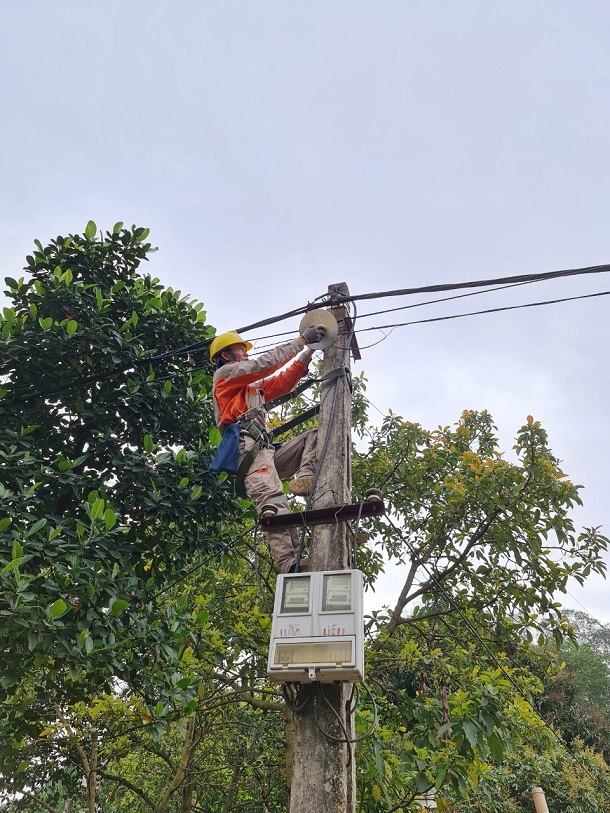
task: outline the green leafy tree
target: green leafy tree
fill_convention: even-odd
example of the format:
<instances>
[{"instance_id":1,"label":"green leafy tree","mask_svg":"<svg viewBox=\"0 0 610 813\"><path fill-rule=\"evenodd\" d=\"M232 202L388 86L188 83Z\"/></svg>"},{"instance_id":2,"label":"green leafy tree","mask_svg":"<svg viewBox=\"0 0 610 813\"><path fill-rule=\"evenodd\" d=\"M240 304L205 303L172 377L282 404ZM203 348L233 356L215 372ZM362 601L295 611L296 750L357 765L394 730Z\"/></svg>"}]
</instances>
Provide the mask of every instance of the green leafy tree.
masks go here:
<instances>
[{"instance_id":1,"label":"green leafy tree","mask_svg":"<svg viewBox=\"0 0 610 813\"><path fill-rule=\"evenodd\" d=\"M609 668L610 666L610 624L603 624L585 612L572 610L567 612L567 615L576 632L576 637L579 643L588 645Z\"/></svg>"},{"instance_id":2,"label":"green leafy tree","mask_svg":"<svg viewBox=\"0 0 610 813\"><path fill-rule=\"evenodd\" d=\"M203 308L139 269L152 250L146 228L124 229L121 223L102 236L91 221L83 234L57 238L27 258L28 279L6 279L10 306L3 309L0 331L0 687L4 710L0 736L0 768L4 775L13 768L10 786L23 786L30 762L18 758L25 740L34 738L72 702L90 702L99 692L112 693L120 678L159 716L173 703L185 705L196 697L196 675L180 671L180 654L192 641L187 602L159 604L163 591L225 546L234 505L227 485L207 470L217 436L211 409L211 375L205 364L205 343L215 331L206 324Z\"/></svg>"},{"instance_id":3,"label":"green leafy tree","mask_svg":"<svg viewBox=\"0 0 610 813\"><path fill-rule=\"evenodd\" d=\"M404 567L405 582L387 622L379 627L387 635L416 616L437 615L439 611L457 616L463 607L504 623L510 619L512 633L523 631L530 639L532 629L561 638L565 624L556 593L564 593L569 576L582 583L591 572L605 573L602 555L609 541L593 527L576 534L570 514L571 507L580 504L579 487L569 481L549 447L545 430L530 417L517 436L516 462L510 462L501 455L489 413L466 411L455 428L445 427L431 432L391 414L372 436L369 451L356 460L355 487L362 492L367 482L377 483L384 492L391 520L375 524L390 563Z\"/></svg>"},{"instance_id":4,"label":"green leafy tree","mask_svg":"<svg viewBox=\"0 0 610 813\"><path fill-rule=\"evenodd\" d=\"M452 810L461 813L527 813L532 809L532 786L540 785L545 790L550 809L567 813L610 810L610 770L607 753L609 684L607 664L602 653L606 651L607 628L585 614L566 611L566 617L572 624L575 640L564 640L558 650L552 639L543 647L521 647L513 650L513 661L519 661L521 671L530 674L534 691L533 703L528 710L528 724L514 727L503 756L488 763L476 787L466 794L448 793ZM596 642L596 648L582 640Z\"/></svg>"},{"instance_id":5,"label":"green leafy tree","mask_svg":"<svg viewBox=\"0 0 610 813\"><path fill-rule=\"evenodd\" d=\"M284 733L290 717L277 689L260 679L265 670L270 619L263 606L270 595L268 552L253 547L203 565L186 581L174 586L166 595L167 604L187 602L191 644L180 654L180 672L197 674L196 697L188 707L151 709L126 683L87 702L74 702L54 710L37 736L25 737L19 755L28 762L25 774L32 795L7 801L4 810L38 811L43 803L58 813L68 804L93 810L97 803L104 811L149 813L198 809L208 811L261 810L278 813L287 809Z\"/></svg>"},{"instance_id":6,"label":"green leafy tree","mask_svg":"<svg viewBox=\"0 0 610 813\"><path fill-rule=\"evenodd\" d=\"M521 650L531 653L536 630L540 645L550 636L559 643L570 630L557 599L571 575L582 583L591 570L604 573L602 554L609 541L594 528L575 532L569 510L580 501L577 487L566 478L540 424L530 418L518 433L513 463L501 456L489 414L466 411L457 425L431 432L391 414L370 436L369 450L355 455L354 484L359 494L371 483L383 489L390 516L374 525L389 565L405 574L394 607L375 613L369 627L380 718L377 749L362 752L360 784L364 810L409 810L416 794L435 787L439 799L468 798L492 764L499 763L531 715L532 699L543 690L540 682L519 656ZM364 551L362 567L376 571L385 565L378 546ZM397 738L399 719L406 730ZM387 686L395 688L388 703Z\"/></svg>"},{"instance_id":7,"label":"green leafy tree","mask_svg":"<svg viewBox=\"0 0 610 813\"><path fill-rule=\"evenodd\" d=\"M523 731L501 764L489 765L481 782L466 799L454 795L448 809L454 813L529 813L533 810L532 787L538 786L543 788L549 808L554 813L608 813L610 809L610 770L602 755L586 747L582 741L574 740L571 752L546 732L533 719L530 731Z\"/></svg>"},{"instance_id":8,"label":"green leafy tree","mask_svg":"<svg viewBox=\"0 0 610 813\"><path fill-rule=\"evenodd\" d=\"M93 275L101 267L91 258L132 249L140 262L149 250L145 232L117 228L101 240L88 228L84 238L58 239L30 261L33 280L8 282L18 303L6 313L6 338L18 349L26 325L35 337L28 345L42 367L34 378L16 361L7 369L1 403L20 418L7 425L12 434L6 452L15 471L6 482L3 577L11 600L2 608L5 651L12 660L4 669L7 744L1 752L8 793L4 809L58 812L68 804L111 812L286 810L292 753L291 716L277 687L265 679L274 572L248 501L231 502L227 486L207 473L210 445L219 439L210 423L209 375L187 356L163 355L163 351L205 340L211 331L181 295L139 276L112 292L121 281L119 260L109 262L107 286ZM488 413L466 412L456 426L430 431L390 414L380 427L367 427L363 378L355 379L354 423L362 438L354 452L354 494L360 497L369 485L381 486L389 510L385 521L368 521L372 539L357 556L371 586L385 566L403 575L395 604L368 619L367 692L362 692L356 709L356 731L361 738L353 747L361 813L417 811L416 794L435 788L441 810L486 811L485 804L518 796L504 770L521 746L545 748L547 731L532 707L543 689L540 671L532 666L537 648L570 632L558 600L570 575L584 582L590 570L603 571L602 555L608 541L595 528L576 533L569 509L581 500L549 448L544 429L531 418L519 432L512 463L501 454ZM58 364L48 366L38 359L40 346L69 348L73 339L82 340L75 363L73 353L62 355L61 380L96 378L49 393L57 385ZM32 313L29 298L49 289L61 307L75 284L89 306ZM121 312L114 298L132 289L132 298ZM149 318L153 339L137 339ZM69 500L60 513L48 494ZM56 253L76 254L69 262L57 263ZM231 545L226 556L214 555L223 542ZM27 671L15 669L15 660L24 655ZM16 464L25 463L23 489ZM85 424L88 441L76 431Z\"/></svg>"}]
</instances>

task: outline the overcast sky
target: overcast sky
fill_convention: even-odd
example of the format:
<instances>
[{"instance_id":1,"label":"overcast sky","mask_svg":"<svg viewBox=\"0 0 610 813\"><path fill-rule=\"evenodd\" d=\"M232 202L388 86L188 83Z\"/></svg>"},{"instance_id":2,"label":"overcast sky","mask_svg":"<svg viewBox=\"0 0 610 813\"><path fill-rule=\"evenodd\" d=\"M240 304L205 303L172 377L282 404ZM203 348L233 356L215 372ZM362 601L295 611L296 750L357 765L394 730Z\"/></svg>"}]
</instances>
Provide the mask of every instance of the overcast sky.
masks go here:
<instances>
[{"instance_id":1,"label":"overcast sky","mask_svg":"<svg viewBox=\"0 0 610 813\"><path fill-rule=\"evenodd\" d=\"M158 250L148 269L162 281L205 303L210 323L222 332L304 305L327 291L328 284L345 281L353 294L610 263L610 151L609 147L610 5L606 0L267 0L163 0L4 0L0 5L0 208L2 276L18 276L34 241L83 230L89 218L106 230L119 220L149 227ZM608 297L400 328L363 353L354 371L366 371L369 398L382 413L390 409L429 428L455 423L465 408L490 410L507 453L528 414L541 421L566 472L585 489L577 523L610 527L607 475L610 447L607 411ZM610 290L607 273L519 288L362 320L361 327ZM583 590L572 587L563 602L610 622L607 582L593 578ZM378 300L358 308L363 313L420 300ZM373 331L358 335L362 348L384 337ZM298 318L277 330L297 330Z\"/></svg>"}]
</instances>

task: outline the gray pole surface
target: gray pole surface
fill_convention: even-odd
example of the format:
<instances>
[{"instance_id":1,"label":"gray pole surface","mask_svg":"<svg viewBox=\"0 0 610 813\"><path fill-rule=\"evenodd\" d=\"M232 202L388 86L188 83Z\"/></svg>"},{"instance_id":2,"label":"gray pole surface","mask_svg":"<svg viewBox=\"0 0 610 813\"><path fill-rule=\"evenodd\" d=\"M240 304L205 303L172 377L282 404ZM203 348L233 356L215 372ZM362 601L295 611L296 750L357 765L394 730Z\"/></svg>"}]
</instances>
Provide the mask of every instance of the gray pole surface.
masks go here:
<instances>
[{"instance_id":1,"label":"gray pole surface","mask_svg":"<svg viewBox=\"0 0 610 813\"><path fill-rule=\"evenodd\" d=\"M355 769L352 746L331 738L344 739L346 731L350 739L354 737L353 716L347 712L352 693L352 683L314 684L312 699L304 710L294 714L295 737L294 764L291 789L290 813L355 813ZM351 392L348 378L344 376L323 385L319 423L318 454L323 456L311 508L337 506L351 502ZM352 567L349 525L342 523L314 526L309 555L311 571L341 570ZM350 366L349 336L342 320L345 311L342 307L332 310L339 323L339 335L333 344L324 351L324 372ZM346 284L329 286L329 293L336 292L340 295L350 295Z\"/></svg>"},{"instance_id":2,"label":"gray pole surface","mask_svg":"<svg viewBox=\"0 0 610 813\"><path fill-rule=\"evenodd\" d=\"M533 786L532 791L533 799L536 811L536 813L549 813L549 809L547 805L544 791L541 787Z\"/></svg>"}]
</instances>

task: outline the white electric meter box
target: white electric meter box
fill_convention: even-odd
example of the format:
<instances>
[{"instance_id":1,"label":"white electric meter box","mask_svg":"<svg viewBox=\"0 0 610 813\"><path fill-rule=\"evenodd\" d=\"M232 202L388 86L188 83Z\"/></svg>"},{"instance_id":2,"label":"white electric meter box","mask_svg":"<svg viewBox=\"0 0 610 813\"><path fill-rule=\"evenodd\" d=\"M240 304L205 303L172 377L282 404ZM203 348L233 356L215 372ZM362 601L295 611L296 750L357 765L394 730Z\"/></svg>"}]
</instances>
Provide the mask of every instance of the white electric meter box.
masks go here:
<instances>
[{"instance_id":1,"label":"white electric meter box","mask_svg":"<svg viewBox=\"0 0 610 813\"><path fill-rule=\"evenodd\" d=\"M342 570L278 575L275 600L267 674L270 679L279 682L330 682L339 681L362 682L364 677L363 574L358 570Z\"/></svg>"}]
</instances>

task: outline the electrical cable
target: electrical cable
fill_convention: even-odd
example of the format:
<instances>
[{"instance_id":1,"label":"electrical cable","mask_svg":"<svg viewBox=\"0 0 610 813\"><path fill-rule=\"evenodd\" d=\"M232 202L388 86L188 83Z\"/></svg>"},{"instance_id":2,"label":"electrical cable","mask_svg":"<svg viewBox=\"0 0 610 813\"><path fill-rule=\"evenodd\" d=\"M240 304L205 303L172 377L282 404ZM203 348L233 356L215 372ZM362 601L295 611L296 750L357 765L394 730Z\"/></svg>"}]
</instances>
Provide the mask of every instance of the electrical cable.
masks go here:
<instances>
[{"instance_id":1,"label":"electrical cable","mask_svg":"<svg viewBox=\"0 0 610 813\"><path fill-rule=\"evenodd\" d=\"M519 305L501 307L439 317L434 317L425 319L399 323L362 328L357 331L359 333L367 332L373 330L383 330L425 323L444 321L485 314L550 305L571 301L587 299L610 295L610 291L603 291L590 294L574 296L523 304Z\"/></svg>"},{"instance_id":2,"label":"electrical cable","mask_svg":"<svg viewBox=\"0 0 610 813\"><path fill-rule=\"evenodd\" d=\"M373 707L373 719L369 727L364 733L353 738L349 737L344 723L337 711L329 700L324 688L324 683L316 684L326 704L336 718L343 732L344 737L336 737L323 729L320 725L314 701L314 720L317 728L325 737L331 741L342 743L348 745L357 743L367 738L371 735L377 724L378 716L378 711L375 699L371 691L365 683L361 683L370 700ZM351 712L355 711L356 706L354 706ZM351 698L349 704L351 707Z\"/></svg>"},{"instance_id":3,"label":"electrical cable","mask_svg":"<svg viewBox=\"0 0 610 813\"><path fill-rule=\"evenodd\" d=\"M334 300L337 304L390 297L401 296L410 296L416 294L442 292L471 288L512 286L526 283L553 280L573 276L578 276L610 272L610 264L599 265L580 268L503 277L484 280L476 280L457 283L438 284L386 291L344 296L339 295ZM291 317L314 309L327 307L331 301L327 294L317 298L305 308L293 310L274 318L255 323L239 329L239 332L247 332Z\"/></svg>"},{"instance_id":4,"label":"electrical cable","mask_svg":"<svg viewBox=\"0 0 610 813\"><path fill-rule=\"evenodd\" d=\"M319 454L311 486L306 500L305 511L309 510L311 506L314 491L318 481L322 466L323 461L326 455L331 433L330 430L333 423L338 391L339 377L334 380L333 389L333 401L332 401L328 427L321 452ZM296 558L296 572L300 572L300 565L306 530L306 526L303 526L300 533L300 538ZM345 358L345 351L341 360L344 362Z\"/></svg>"},{"instance_id":5,"label":"electrical cable","mask_svg":"<svg viewBox=\"0 0 610 813\"><path fill-rule=\"evenodd\" d=\"M246 536L254 530L256 535L256 529L259 523L257 522L249 527L241 533L233 537L221 546L220 548L209 555L177 579L176 579L152 595L148 600L151 603L156 602L162 595L183 582L211 561L223 555L230 547L233 548L235 543ZM145 612L143 608L137 611L136 617L140 616ZM267 602L265 607L269 608ZM271 616L271 612L267 613Z\"/></svg>"},{"instance_id":6,"label":"electrical cable","mask_svg":"<svg viewBox=\"0 0 610 813\"><path fill-rule=\"evenodd\" d=\"M219 548L219 550L215 551L180 577L153 595L149 600L156 601L159 596L181 583L198 570L206 565L211 560L224 554L227 549L256 529L258 523L255 523L237 536L233 537Z\"/></svg>"},{"instance_id":7,"label":"electrical cable","mask_svg":"<svg viewBox=\"0 0 610 813\"><path fill-rule=\"evenodd\" d=\"M355 567L357 556L357 541L358 531L359 525L364 504L364 499L360 502L358 514L352 531L353 536L352 541L352 561Z\"/></svg>"},{"instance_id":8,"label":"electrical cable","mask_svg":"<svg viewBox=\"0 0 610 813\"><path fill-rule=\"evenodd\" d=\"M306 708L313 696L313 690L314 684L288 683L290 684L282 684L281 691L287 706L294 713L300 713ZM294 703L289 696L287 687L289 686L297 693L297 699L300 692L304 695L304 699L300 702Z\"/></svg>"},{"instance_id":9,"label":"electrical cable","mask_svg":"<svg viewBox=\"0 0 610 813\"><path fill-rule=\"evenodd\" d=\"M365 346L360 347L360 351L364 350L369 349L376 346L386 340L392 334L393 330L392 328L387 334L384 334L382 338L377 341ZM378 329L383 333L383 329L382 331L379 327Z\"/></svg>"},{"instance_id":10,"label":"electrical cable","mask_svg":"<svg viewBox=\"0 0 610 813\"><path fill-rule=\"evenodd\" d=\"M362 350L371 348L386 340L396 328L440 321L445 321L472 316L541 306L592 298L609 295L610 291L603 291L590 294L573 296L511 306L507 306L445 316L385 325L379 325L360 329L355 332L360 333L375 330L389 330L390 332L381 339L371 344L360 348ZM518 286L541 280L533 280L528 282L517 283L490 289L486 291L477 291L452 297L447 297L409 305L361 314L359 319L391 312L421 307L464 297L483 294ZM253 341L282 337L291 334L289 332L254 338ZM263 352L274 344L263 345L250 354L255 356Z\"/></svg>"},{"instance_id":11,"label":"electrical cable","mask_svg":"<svg viewBox=\"0 0 610 813\"><path fill-rule=\"evenodd\" d=\"M313 717L317 728L327 739L338 742L344 742L348 747L348 766L353 758L351 745L360 741L371 735L377 723L377 708L375 700L369 689L365 687L374 709L373 720L370 727L364 734L354 738L350 738L345 723L328 698L323 684L318 683L313 698ZM319 455L315 473L306 503L305 512L309 509L312 501L315 488L327 450L336 409L340 379L338 376L334 383L331 407L329 416L328 427L322 449ZM338 738L323 729L320 724L317 712L317 693L321 693L325 703L330 709L337 721L343 733L343 737ZM342 357L341 366L345 366L345 361L355 330L357 315L355 312L350 331L346 336ZM283 687L284 698L291 709L295 711L304 709L308 704L312 695L308 693L300 705L291 704L286 691ZM303 527L296 562L296 572L299 572L305 531ZM354 534L353 564L356 560L356 532ZM353 689L347 713L353 714L356 707L350 707L353 696ZM357 529L363 504L362 502L355 529Z\"/></svg>"},{"instance_id":12,"label":"electrical cable","mask_svg":"<svg viewBox=\"0 0 610 813\"><path fill-rule=\"evenodd\" d=\"M523 282L534 282L599 273L605 273L610 271L610 264L593 266L549 272L510 276L485 280L479 280L457 283L439 284L387 291L337 297L336 302L340 304L351 302L389 297L400 296L408 296L421 293L430 293L464 289L469 288L499 286L517 284ZM327 303L322 303L322 308Z\"/></svg>"},{"instance_id":13,"label":"electrical cable","mask_svg":"<svg viewBox=\"0 0 610 813\"><path fill-rule=\"evenodd\" d=\"M362 394L361 396L366 403L373 407L376 411L380 413L384 418L387 417L387 413L385 413L380 409L366 396Z\"/></svg>"},{"instance_id":14,"label":"electrical cable","mask_svg":"<svg viewBox=\"0 0 610 813\"><path fill-rule=\"evenodd\" d=\"M526 275L528 279L513 277L500 280L463 283L451 286L428 286L417 289L408 289L370 294L357 295L353 297L338 298L340 302L355 302L355 300L380 298L386 296L410 295L416 293L456 289L464 287L487 286L494 283L520 279L520 282L513 282L505 287L584 273L600 273L610 270L610 266L598 266L593 268L550 273L545 275ZM131 371L137 366L149 364L199 349L209 345L212 339L208 339L174 350L136 360L127 365L92 376L83 377L60 387L53 388L31 396L29 398L40 397L56 393L79 384L84 385L106 379L114 375ZM408 325L436 321L441 321L469 316L544 305L608 295L610 291L600 293L556 299L516 306L503 307L456 315L415 321L394 325L385 325L380 327L366 328L355 331L355 325L356 317L354 317L350 338L356 333L372 330L391 329ZM365 734L353 739L349 738L343 722L329 701L322 686L321 692L324 700L330 707L337 718L346 738L336 738L326 732L321 732L330 739L340 742L357 742L369 735L377 721L377 710L374 698L369 689L364 687L374 705L375 712L373 725ZM296 309L285 314L240 329L238 331L243 332L303 313L314 308L311 304L304 308ZM186 574L161 590L152 597L154 601L161 595L187 578L203 566L206 562L219 555L216 551L215 553L192 569ZM503 667L495 657L463 614L462 618L500 668ZM254 529L256 539L256 527L252 526L226 544L221 548L222 552ZM330 427L334 416L339 382L338 378L335 383L331 410ZM528 703L530 702L519 686L513 681L511 676L503 670L515 687ZM437 581L438 588L460 613L459 609L444 590L443 586ZM294 706L293 710L298 710L305 707L311 696L310 692L301 705ZM567 745L553 730L548 728L574 758ZM363 314L362 317L370 316L403 308L395 308L368 314ZM327 445L326 442L321 459L326 455ZM307 507L309 507L314 486L312 487ZM349 340L344 351L344 357L349 348ZM323 307L327 303L323 303L315 307ZM416 307L418 305L410 305L404 308ZM318 466L317 475L319 475L320 466ZM354 547L354 562L355 560L355 545ZM330 432L327 432L327 441ZM314 480L314 485L317 480L317 476ZM540 718L546 726L544 719ZM451 299L460 297L449 297ZM419 303L422 305L430 303ZM436 581L434 575L432 580Z\"/></svg>"},{"instance_id":15,"label":"electrical cable","mask_svg":"<svg viewBox=\"0 0 610 813\"><path fill-rule=\"evenodd\" d=\"M358 706L360 698L360 693L358 688L358 684L352 682L352 689L349 701L348 702L347 709L349 714L353 714ZM354 696L356 698L354 701Z\"/></svg>"},{"instance_id":16,"label":"electrical cable","mask_svg":"<svg viewBox=\"0 0 610 813\"><path fill-rule=\"evenodd\" d=\"M331 704L322 685L320 683L322 696L325 702L331 709L334 715L337 719L344 734L344 738L337 738L324 731L320 728L319 723L315 709L315 697L314 700L314 716L318 727L323 734L328 738L339 742L354 743L359 741L370 735L376 724L377 716L377 709L374 698L368 687L364 686L374 706L374 720L371 726L365 734L353 739L349 737L343 721ZM596 296L608 295L610 292L602 292L602 293L552 300L524 305L492 309L466 314L461 314L451 317L444 317L419 321L405 324L413 324L430 321L439 321L451 318L456 318L484 313L489 313L548 304L554 304L558 302L571 301L577 299L584 299ZM429 574L437 584L437 585L446 598L452 603L467 625L476 636L478 640L486 649L494 661L504 672L511 681L514 686L522 695L528 703L530 702L519 686L505 670L484 642L472 627L468 621L448 595L440 584L433 575ZM204 340L203 342L197 343L175 351L168 351L165 353L139 360L135 364L151 363L168 357L177 355L197 349L210 343L211 340ZM218 556L218 551L215 554L197 565L186 574L161 590L152 597L154 601L161 595L185 579L201 567L214 556ZM90 383L94 380L98 381L111 376L117 373L129 371L133 365L128 366L104 373L95 377L91 376L80 380L80 383ZM311 501L311 497L320 469L320 464L326 454L327 446L326 441L321 455L308 502L306 510L309 506ZM336 404L339 380L335 382L329 427L332 426ZM299 710L305 707L309 701L312 693L307 693L302 704L290 706L295 710ZM251 527L225 545L221 550L226 550L228 546L252 531ZM364 330L395 328L403 325L390 325L379 327L362 329L356 332L364 332ZM354 298L345 298L344 301L355 301L355 299L374 298L372 295L362 295ZM568 746L553 730L549 728L552 732L570 753ZM549 276L538 275L527 281L539 281ZM407 293L395 291L396 292L387 292L385 296L392 296ZM350 334L350 342L352 336L356 333L355 326L356 316ZM563 273L557 272L550 276L555 277L567 275L568 271ZM297 563L300 561L301 552L303 541L302 536ZM355 562L356 550L355 535L354 537L354 549L353 553ZM344 360L345 354L349 349L349 340L344 349ZM443 290L436 286L425 289L428 290ZM246 332L249 328L241 328L239 332ZM606 267L596 269L597 271L604 270L610 270ZM270 323L275 320L266 320L265 324ZM327 432L327 436L325 440L327 441L331 432ZM360 516L359 514L356 526L357 529ZM72 382L69 386L74 386L76 382ZM409 293L415 292L413 288ZM256 526L254 529L256 539ZM50 390L45 393L50 395ZM364 314L367 315L378 315L376 314ZM55 387L53 392L58 391ZM398 308L390 310L400 310ZM295 312L290 312L291 316ZM287 704L289 702L286 695ZM542 722L547 725L543 719ZM382 313L382 311L376 313Z\"/></svg>"},{"instance_id":17,"label":"electrical cable","mask_svg":"<svg viewBox=\"0 0 610 813\"><path fill-rule=\"evenodd\" d=\"M263 582L259 571L258 564L257 536L259 528L259 519L258 513L254 527L254 534L253 543L254 555L253 568L255 573L261 596L262 601L267 614L271 619L273 612L263 586Z\"/></svg>"},{"instance_id":18,"label":"electrical cable","mask_svg":"<svg viewBox=\"0 0 610 813\"><path fill-rule=\"evenodd\" d=\"M300 315L315 309L324 308L331 304L340 304L362 300L374 299L397 296L407 296L420 293L441 292L469 288L514 285L522 283L544 281L571 276L606 272L610 270L610 265L600 265L583 268L499 278L488 280L478 280L466 282L434 285L337 297L332 298L327 294L306 305L260 321L238 328L238 332L244 333ZM136 367L153 363L203 349L211 344L213 336L184 346L134 360L106 371L89 376L80 377L60 385L31 393L13 400L13 404L25 403L31 400L57 394L75 386L83 386L128 372ZM573 298L567 298L563 300L551 300L548 304L557 301L568 301ZM391 325L369 329L381 329L395 326Z\"/></svg>"},{"instance_id":19,"label":"electrical cable","mask_svg":"<svg viewBox=\"0 0 610 813\"><path fill-rule=\"evenodd\" d=\"M361 320L368 317L381 314L403 310L417 308L468 297L479 296L500 291L531 284L543 280L529 280L527 281L514 283L507 285L492 287L487 290L477 290L458 295L438 298L394 308L390 308L377 311L360 314L358 318ZM285 332L256 337L249 337L252 342L281 338L287 336L292 335L293 331L283 331ZM269 347L274 347L276 343L271 343L260 347L250 353L252 355L256 355Z\"/></svg>"},{"instance_id":20,"label":"electrical cable","mask_svg":"<svg viewBox=\"0 0 610 813\"><path fill-rule=\"evenodd\" d=\"M346 724L328 698L323 684L319 683L316 687L316 692L313 702L313 716L314 722L319 732L328 740L332 742L343 743L347 746L347 766L351 765L352 757L352 746ZM317 712L317 698L321 694L326 706L329 708L337 722L343 734L343 738L336 737L324 729L320 724Z\"/></svg>"},{"instance_id":21,"label":"electrical cable","mask_svg":"<svg viewBox=\"0 0 610 813\"><path fill-rule=\"evenodd\" d=\"M384 309L377 311L360 314L360 319L391 312L416 308L443 302L447 302L470 297L478 296L532 284L542 280L527 280L529 281L518 282L489 288L488 290L477 290L451 296L443 297L407 305Z\"/></svg>"},{"instance_id":22,"label":"electrical cable","mask_svg":"<svg viewBox=\"0 0 610 813\"><path fill-rule=\"evenodd\" d=\"M74 379L70 382L34 392L24 396L19 397L11 401L12 404L18 405L23 404L35 399L48 397L62 392L77 386L86 386L89 384L100 382L119 374L131 372L134 367L133 363L117 367L110 371L107 371L93 375Z\"/></svg>"}]
</instances>

